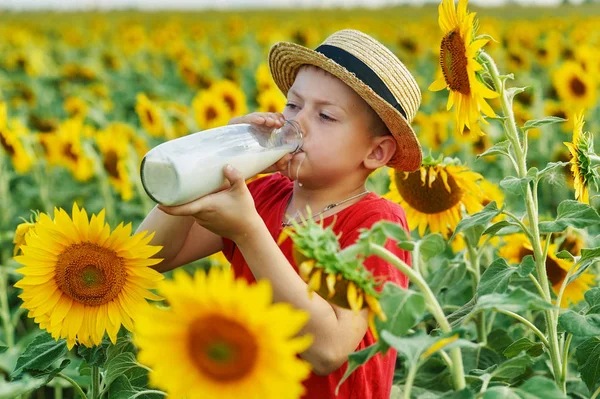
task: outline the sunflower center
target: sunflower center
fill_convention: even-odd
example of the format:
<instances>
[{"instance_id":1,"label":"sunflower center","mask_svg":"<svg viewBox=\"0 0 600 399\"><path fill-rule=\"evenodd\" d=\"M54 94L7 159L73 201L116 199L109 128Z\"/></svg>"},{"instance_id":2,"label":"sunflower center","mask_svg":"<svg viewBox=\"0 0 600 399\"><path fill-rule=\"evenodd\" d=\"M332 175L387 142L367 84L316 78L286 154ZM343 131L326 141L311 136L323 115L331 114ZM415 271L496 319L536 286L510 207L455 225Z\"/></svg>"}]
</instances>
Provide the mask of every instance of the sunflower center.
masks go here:
<instances>
[{"instance_id":1,"label":"sunflower center","mask_svg":"<svg viewBox=\"0 0 600 399\"><path fill-rule=\"evenodd\" d=\"M148 121L149 124L152 125L154 124L154 117L152 111L150 109L146 109L145 111L146 113L146 117Z\"/></svg>"},{"instance_id":2,"label":"sunflower center","mask_svg":"<svg viewBox=\"0 0 600 399\"><path fill-rule=\"evenodd\" d=\"M103 164L105 169L109 174L111 176L115 178L119 178L118 167L117 169L118 163L118 157L115 151L111 150L112 151L108 151L105 155Z\"/></svg>"},{"instance_id":3,"label":"sunflower center","mask_svg":"<svg viewBox=\"0 0 600 399\"><path fill-rule=\"evenodd\" d=\"M452 91L467 95L471 94L467 69L468 61L466 55L466 49L463 40L456 30L447 34L442 40L440 51L440 63L446 82Z\"/></svg>"},{"instance_id":4,"label":"sunflower center","mask_svg":"<svg viewBox=\"0 0 600 399\"><path fill-rule=\"evenodd\" d=\"M58 258L55 279L60 290L73 299L90 306L97 306L113 300L121 292L126 280L126 275L121 258L112 250L89 243L80 243L72 245L60 254Z\"/></svg>"},{"instance_id":5,"label":"sunflower center","mask_svg":"<svg viewBox=\"0 0 600 399\"><path fill-rule=\"evenodd\" d=\"M218 114L217 113L214 107L211 106L207 108L205 112L205 116L207 121L210 121L216 118Z\"/></svg>"},{"instance_id":6,"label":"sunflower center","mask_svg":"<svg viewBox=\"0 0 600 399\"><path fill-rule=\"evenodd\" d=\"M577 77L573 77L569 82L572 93L579 97L581 97L585 95L587 90L586 89L586 85Z\"/></svg>"},{"instance_id":7,"label":"sunflower center","mask_svg":"<svg viewBox=\"0 0 600 399\"><path fill-rule=\"evenodd\" d=\"M547 257L546 264L546 270L548 278L550 282L553 286L562 282L567 275L567 271L563 270L560 266L555 260L550 257ZM534 255L533 251L522 246L519 252L519 257L521 261L525 256L530 255Z\"/></svg>"},{"instance_id":8,"label":"sunflower center","mask_svg":"<svg viewBox=\"0 0 600 399\"><path fill-rule=\"evenodd\" d=\"M231 111L234 111L236 107L236 103L234 98L231 98L233 97L229 95L225 95L224 98L225 103L226 103Z\"/></svg>"},{"instance_id":9,"label":"sunflower center","mask_svg":"<svg viewBox=\"0 0 600 399\"><path fill-rule=\"evenodd\" d=\"M258 353L258 345L254 336L242 325L237 322L218 315L210 315L194 320L191 324L188 337L191 358L201 373L217 381L231 382L245 378L254 367Z\"/></svg>"},{"instance_id":10,"label":"sunflower center","mask_svg":"<svg viewBox=\"0 0 600 399\"><path fill-rule=\"evenodd\" d=\"M1 131L0 132L0 145L5 149L8 154L8 155L13 156L16 152L14 147L10 144L8 142L4 136L3 135Z\"/></svg>"},{"instance_id":11,"label":"sunflower center","mask_svg":"<svg viewBox=\"0 0 600 399\"><path fill-rule=\"evenodd\" d=\"M70 143L68 143L63 146L63 155L74 162L77 162L79 158L77 154L76 155L73 149L73 145Z\"/></svg>"},{"instance_id":12,"label":"sunflower center","mask_svg":"<svg viewBox=\"0 0 600 399\"><path fill-rule=\"evenodd\" d=\"M440 176L433 181L430 188L427 183L423 184L421 180L420 171L410 172L405 180L401 173L395 174L398 190L403 199L413 208L425 214L433 214L447 211L459 203L463 195L463 190L460 188L451 174L447 175L447 182L450 189L449 193ZM430 173L436 173L431 170Z\"/></svg>"}]
</instances>

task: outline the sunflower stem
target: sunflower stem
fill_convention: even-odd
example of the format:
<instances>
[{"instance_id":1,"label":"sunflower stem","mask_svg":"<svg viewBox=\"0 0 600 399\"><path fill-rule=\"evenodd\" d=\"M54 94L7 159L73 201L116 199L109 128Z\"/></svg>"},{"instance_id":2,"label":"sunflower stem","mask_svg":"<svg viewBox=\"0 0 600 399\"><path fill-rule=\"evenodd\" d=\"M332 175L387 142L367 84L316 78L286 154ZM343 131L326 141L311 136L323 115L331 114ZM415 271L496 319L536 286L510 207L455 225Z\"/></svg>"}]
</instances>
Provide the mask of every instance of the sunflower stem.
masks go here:
<instances>
[{"instance_id":1,"label":"sunflower stem","mask_svg":"<svg viewBox=\"0 0 600 399\"><path fill-rule=\"evenodd\" d=\"M92 366L91 369L91 399L99 399L100 377L100 371L98 366Z\"/></svg>"},{"instance_id":2,"label":"sunflower stem","mask_svg":"<svg viewBox=\"0 0 600 399\"><path fill-rule=\"evenodd\" d=\"M0 264L0 307L2 323L4 331L6 345L10 348L14 345L14 326L12 322L10 314L10 310L8 302L8 272L6 267Z\"/></svg>"},{"instance_id":3,"label":"sunflower stem","mask_svg":"<svg viewBox=\"0 0 600 399\"><path fill-rule=\"evenodd\" d=\"M404 386L403 390L404 392L404 399L410 399L411 397L411 392L418 368L418 362L414 362L410 365L409 370Z\"/></svg>"},{"instance_id":4,"label":"sunflower stem","mask_svg":"<svg viewBox=\"0 0 600 399\"><path fill-rule=\"evenodd\" d=\"M506 120L504 124L506 134L513 147L518 166L518 178L525 178L527 174L526 154L521 146L511 99L505 89L505 85L501 78L493 58L486 53L482 51L481 56L487 65L497 91L500 95L502 108ZM531 185L527 184L525 203L531 231L530 239L533 249L536 268L540 285L544 293L546 301L551 302L550 288L546 268L546 259L543 255L538 222L537 192L533 193ZM557 324L554 309L544 311L549 343L549 351L555 380L561 388L565 392L561 384L561 375L562 367L558 342Z\"/></svg>"},{"instance_id":5,"label":"sunflower stem","mask_svg":"<svg viewBox=\"0 0 600 399\"><path fill-rule=\"evenodd\" d=\"M58 377L63 379L70 383L73 387L76 393L83 399L87 399L87 397L78 383L69 377L62 373L58 373L57 376Z\"/></svg>"},{"instance_id":6,"label":"sunflower stem","mask_svg":"<svg viewBox=\"0 0 600 399\"><path fill-rule=\"evenodd\" d=\"M590 399L594 399L598 398L598 397L600 394L600 386L594 393L591 397Z\"/></svg>"},{"instance_id":7,"label":"sunflower stem","mask_svg":"<svg viewBox=\"0 0 600 399\"><path fill-rule=\"evenodd\" d=\"M525 235L531 239L531 232L517 216L506 210L503 210L502 213L504 214L515 221L523 231Z\"/></svg>"},{"instance_id":8,"label":"sunflower stem","mask_svg":"<svg viewBox=\"0 0 600 399\"><path fill-rule=\"evenodd\" d=\"M528 327L540 340L547 348L551 347L547 339L543 333L532 323L527 319L523 317L516 313L498 308L494 308L495 311L509 316L519 321Z\"/></svg>"},{"instance_id":9,"label":"sunflower stem","mask_svg":"<svg viewBox=\"0 0 600 399\"><path fill-rule=\"evenodd\" d=\"M417 286L424 296L427 307L444 333L450 333L452 329L439 303L430 288L420 275L415 272L412 268L384 247L370 242L370 252L384 260L392 265L409 278L410 281ZM452 360L452 367L450 370L453 377L454 386L456 390L462 390L466 387L463 362L460 348L454 348L450 350L450 356Z\"/></svg>"},{"instance_id":10,"label":"sunflower stem","mask_svg":"<svg viewBox=\"0 0 600 399\"><path fill-rule=\"evenodd\" d=\"M566 390L566 384L568 373L568 362L570 345L573 338L573 334L567 334L566 340L563 348L562 361L563 368L562 371L562 384L561 389Z\"/></svg>"},{"instance_id":11,"label":"sunflower stem","mask_svg":"<svg viewBox=\"0 0 600 399\"><path fill-rule=\"evenodd\" d=\"M469 257L469 263L471 264L471 268L473 272L473 296L476 296L481 276L480 263L480 259L478 253L467 237L465 237L465 241L467 246ZM488 343L487 342L486 325L486 317L485 312L479 313L475 322L477 327L478 341L484 344Z\"/></svg>"}]
</instances>

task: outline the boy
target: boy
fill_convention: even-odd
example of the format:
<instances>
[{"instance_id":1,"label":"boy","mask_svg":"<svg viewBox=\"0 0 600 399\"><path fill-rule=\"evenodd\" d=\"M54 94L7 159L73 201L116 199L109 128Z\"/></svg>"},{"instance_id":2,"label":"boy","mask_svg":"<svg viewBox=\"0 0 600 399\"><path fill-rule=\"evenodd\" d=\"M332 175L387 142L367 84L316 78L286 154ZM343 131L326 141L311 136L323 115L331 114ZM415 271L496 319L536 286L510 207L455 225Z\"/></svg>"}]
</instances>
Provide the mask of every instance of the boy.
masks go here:
<instances>
[{"instance_id":1,"label":"boy","mask_svg":"<svg viewBox=\"0 0 600 399\"><path fill-rule=\"evenodd\" d=\"M275 81L288 99L283 113L256 113L232 119L231 123L255 123L281 127L287 118L299 122L304 134L304 144L300 152L286 156L268 170L275 173L246 184L238 171L226 166L224 173L230 184L230 188L177 207L158 206L150 212L138 230L157 231L152 244L165 246L159 255L165 260L155 268L163 272L222 250L230 262L237 276L252 281L265 278L272 282L274 301L284 301L310 313L311 317L303 332L313 334L314 344L300 356L312 364L313 373L305 383L307 390L304 398L316 399L335 398L335 388L345 372L347 355L373 343L374 339L367 327L367 313L365 309L357 316L351 311L329 303L318 295L307 296L307 285L299 276L292 257L292 243L289 238L278 247L276 240L292 218L299 221L308 206L329 226L335 218L334 231L341 236L340 243L343 248L355 242L359 230L383 219L399 223L407 230L405 214L401 207L365 190L365 182L371 172L386 165L405 171L414 171L421 165L421 149L410 124L420 103L420 92L416 82L400 61L379 42L367 35L355 30L343 30L333 34L315 51L290 43L277 43L269 53L270 68ZM339 398L389 399L397 352L391 350L384 356L377 356L353 373L340 388ZM364 263L372 273L404 287L408 281L397 270L378 258L371 257ZM386 247L408 263L411 256L388 241Z\"/></svg>"}]
</instances>

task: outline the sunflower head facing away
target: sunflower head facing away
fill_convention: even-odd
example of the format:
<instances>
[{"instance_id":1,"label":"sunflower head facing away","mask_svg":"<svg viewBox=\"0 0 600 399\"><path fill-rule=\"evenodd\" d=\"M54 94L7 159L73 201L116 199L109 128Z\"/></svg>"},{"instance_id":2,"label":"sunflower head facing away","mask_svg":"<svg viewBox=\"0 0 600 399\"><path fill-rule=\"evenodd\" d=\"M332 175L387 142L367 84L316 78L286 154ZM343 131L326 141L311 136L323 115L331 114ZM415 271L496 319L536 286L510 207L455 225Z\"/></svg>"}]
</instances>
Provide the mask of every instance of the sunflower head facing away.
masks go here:
<instances>
[{"instance_id":1,"label":"sunflower head facing away","mask_svg":"<svg viewBox=\"0 0 600 399\"><path fill-rule=\"evenodd\" d=\"M326 228L312 219L309 212L309 217L300 224L294 222L294 229L285 229L280 238L280 243L289 236L294 242L293 256L301 277L308 285L309 293L315 292L331 303L346 309L350 309L358 313L362 308L368 308L370 324L372 327L375 314L383 321L387 319L378 300L380 295L377 290L380 285L379 281L364 267L362 258L349 259L339 256L340 248L338 238L334 233L331 225Z\"/></svg>"},{"instance_id":2,"label":"sunflower head facing away","mask_svg":"<svg viewBox=\"0 0 600 399\"><path fill-rule=\"evenodd\" d=\"M590 132L583 132L584 119L583 118L583 111L576 116L573 133L573 141L564 143L568 148L571 155L571 171L574 180L575 194L575 198L579 201L583 203L589 204L589 193L588 188L590 183L593 182L597 185L598 172L594 168L590 159L590 155L594 155L593 142L593 138Z\"/></svg>"},{"instance_id":3,"label":"sunflower head facing away","mask_svg":"<svg viewBox=\"0 0 600 399\"><path fill-rule=\"evenodd\" d=\"M444 36L441 43L439 63L443 74L429 86L429 90L438 91L447 88L450 92L447 104L448 110L455 106L458 133L462 133L467 128L471 131L482 135L478 122L487 123L481 115L481 112L490 117L495 117L495 113L485 100L498 97L498 93L491 90L478 78L478 73L484 69L477 59L478 52L489 41L485 39L474 39L473 35L475 31L475 13L467 13L467 0L459 0L456 8L453 0L443 0L439 6L439 24Z\"/></svg>"},{"instance_id":4,"label":"sunflower head facing away","mask_svg":"<svg viewBox=\"0 0 600 399\"><path fill-rule=\"evenodd\" d=\"M296 355L311 346L312 338L307 335L297 337L298 333L308 321L309 315L303 311L296 310L286 303L272 304L272 289L267 279L250 286L245 280L235 279L231 269L212 268L208 273L199 270L193 277L182 271L175 273L173 280L163 282L159 287L159 293L164 296L170 307L150 307L139 313L134 340L139 349L138 360L154 369L150 374L150 383L165 390L171 396L193 398L202 393L201 397L230 399L249 398L274 399L299 398L304 390L301 382L310 374L310 365Z\"/></svg>"},{"instance_id":5,"label":"sunflower head facing away","mask_svg":"<svg viewBox=\"0 0 600 399\"><path fill-rule=\"evenodd\" d=\"M569 260L558 258L555 254L557 249L555 243L549 244L548 255L546 262L546 272L554 293L558 294L565 278L573 263ZM533 255L532 246L524 234L514 234L504 238L505 245L500 248L500 256L515 264L520 263L523 258L528 255ZM568 284L566 287L561 300L560 306L564 308L568 307L570 303L576 304L584 299L584 293L594 285L595 276L586 271L575 280Z\"/></svg>"},{"instance_id":6,"label":"sunflower head facing away","mask_svg":"<svg viewBox=\"0 0 600 399\"><path fill-rule=\"evenodd\" d=\"M410 172L400 172L389 168L390 180L390 191L384 196L388 199L398 203L405 209L410 230L418 229L420 235L424 236L428 226L431 233L440 233L447 239L461 219L463 207L469 215L479 211L483 208L483 192L477 181L481 180L482 176L453 161L438 159L427 157L418 171Z\"/></svg>"},{"instance_id":7,"label":"sunflower head facing away","mask_svg":"<svg viewBox=\"0 0 600 399\"><path fill-rule=\"evenodd\" d=\"M104 222L105 210L89 219L85 209L80 209L74 203L71 217L62 209L54 209L54 220L44 213L40 213L39 219L25 236L26 244L19 246L23 254L13 259L25 266L16 271L25 276L14 285L24 291L20 296L23 300L22 307L29 310L29 316L56 339L66 338L69 349L78 343L89 347L100 344L106 331L114 344L121 324L133 332L133 323L138 311L148 305L146 299L159 300L163 299L149 292L164 276L149 267L158 264L163 259L149 258L159 252L162 247L148 245L154 234L147 235L144 231L131 236L132 224L121 224L111 233L109 225Z\"/></svg>"}]
</instances>

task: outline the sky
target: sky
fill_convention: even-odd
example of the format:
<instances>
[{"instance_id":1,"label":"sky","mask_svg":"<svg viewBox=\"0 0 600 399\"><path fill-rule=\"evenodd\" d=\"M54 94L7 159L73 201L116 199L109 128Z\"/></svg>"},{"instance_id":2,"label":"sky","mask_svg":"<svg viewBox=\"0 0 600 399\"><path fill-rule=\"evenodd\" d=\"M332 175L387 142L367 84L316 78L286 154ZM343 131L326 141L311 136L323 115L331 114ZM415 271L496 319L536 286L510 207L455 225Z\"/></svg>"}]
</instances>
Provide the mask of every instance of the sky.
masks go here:
<instances>
[{"instance_id":1,"label":"sky","mask_svg":"<svg viewBox=\"0 0 600 399\"><path fill-rule=\"evenodd\" d=\"M403 4L423 4L428 0L282 0L169 0L0 0L0 9L22 10L37 9L69 10L90 9L116 9L129 8L154 10L163 9L237 9L241 8L245 9L267 7L271 8L302 7L350 7L357 6L374 8L384 6ZM513 0L513 2L529 5L544 5L548 6L560 4L562 0ZM504 3L508 0L470 0L469 3L481 6L496 6ZM584 0L570 0L571 3L580 3ZM428 3L439 3L435 0Z\"/></svg>"}]
</instances>

